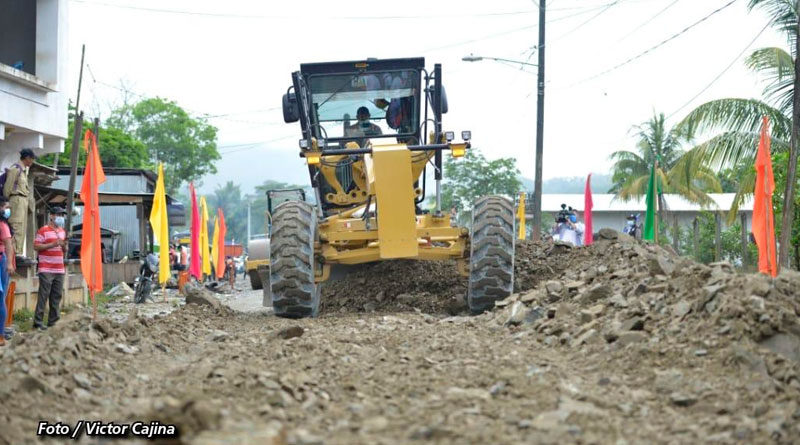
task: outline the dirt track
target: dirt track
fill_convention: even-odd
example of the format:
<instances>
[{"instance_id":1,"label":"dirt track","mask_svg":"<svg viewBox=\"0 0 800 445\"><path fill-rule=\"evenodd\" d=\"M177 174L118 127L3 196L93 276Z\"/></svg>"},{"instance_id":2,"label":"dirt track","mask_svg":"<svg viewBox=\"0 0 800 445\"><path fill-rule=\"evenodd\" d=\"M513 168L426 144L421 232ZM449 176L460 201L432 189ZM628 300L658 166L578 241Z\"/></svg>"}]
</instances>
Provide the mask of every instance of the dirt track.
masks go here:
<instances>
[{"instance_id":1,"label":"dirt track","mask_svg":"<svg viewBox=\"0 0 800 445\"><path fill-rule=\"evenodd\" d=\"M410 443L429 440L442 443L790 443L800 441L800 368L792 348L798 346L798 276L771 281L729 273L724 266L700 267L624 240L601 242L591 249L573 250L550 245L519 247L517 271L519 293L501 304L497 311L473 317L459 311L460 279L439 265L428 265L429 275L438 279L411 287L410 266L379 264L384 286L362 280L361 271L326 289L325 311L318 320L281 320L264 312L248 313L191 304L157 320L134 317L122 324L106 321L95 324L78 312L54 330L20 336L0 357L4 375L0 383L0 443L33 443L38 419L73 423L82 418L127 421L155 419L180 425L183 443ZM258 307L261 292L245 292L222 300L238 308Z\"/></svg>"}]
</instances>

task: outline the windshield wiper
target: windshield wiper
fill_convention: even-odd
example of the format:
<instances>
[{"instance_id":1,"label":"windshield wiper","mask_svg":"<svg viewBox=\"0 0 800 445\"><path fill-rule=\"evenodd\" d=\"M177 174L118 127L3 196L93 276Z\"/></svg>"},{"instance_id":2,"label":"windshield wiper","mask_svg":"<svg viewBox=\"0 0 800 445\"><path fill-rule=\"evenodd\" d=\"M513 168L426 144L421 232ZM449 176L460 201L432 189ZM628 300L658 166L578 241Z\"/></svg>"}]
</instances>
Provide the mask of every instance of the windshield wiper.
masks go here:
<instances>
[{"instance_id":1,"label":"windshield wiper","mask_svg":"<svg viewBox=\"0 0 800 445\"><path fill-rule=\"evenodd\" d=\"M357 74L351 77L344 83L339 87L329 96L323 101L319 104L317 106L318 109L327 102L340 92L349 84L356 78L360 76L362 74L360 73Z\"/></svg>"}]
</instances>

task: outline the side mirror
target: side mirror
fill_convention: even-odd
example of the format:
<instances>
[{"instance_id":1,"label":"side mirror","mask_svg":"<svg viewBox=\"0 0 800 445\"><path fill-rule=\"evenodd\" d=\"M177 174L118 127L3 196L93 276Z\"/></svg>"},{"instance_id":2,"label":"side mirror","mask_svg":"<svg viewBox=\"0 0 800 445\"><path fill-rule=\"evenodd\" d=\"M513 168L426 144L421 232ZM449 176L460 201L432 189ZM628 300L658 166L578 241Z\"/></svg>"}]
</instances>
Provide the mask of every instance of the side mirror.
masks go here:
<instances>
[{"instance_id":1,"label":"side mirror","mask_svg":"<svg viewBox=\"0 0 800 445\"><path fill-rule=\"evenodd\" d=\"M296 93L288 93L283 95L282 101L283 115L285 123L291 123L299 121L299 108L297 102Z\"/></svg>"},{"instance_id":2,"label":"side mirror","mask_svg":"<svg viewBox=\"0 0 800 445\"><path fill-rule=\"evenodd\" d=\"M441 94L442 106L441 110L442 114L446 114L448 111L448 103L447 99L446 90L444 86L442 84L441 89ZM435 107L438 105L434 102L431 104Z\"/></svg>"}]
</instances>

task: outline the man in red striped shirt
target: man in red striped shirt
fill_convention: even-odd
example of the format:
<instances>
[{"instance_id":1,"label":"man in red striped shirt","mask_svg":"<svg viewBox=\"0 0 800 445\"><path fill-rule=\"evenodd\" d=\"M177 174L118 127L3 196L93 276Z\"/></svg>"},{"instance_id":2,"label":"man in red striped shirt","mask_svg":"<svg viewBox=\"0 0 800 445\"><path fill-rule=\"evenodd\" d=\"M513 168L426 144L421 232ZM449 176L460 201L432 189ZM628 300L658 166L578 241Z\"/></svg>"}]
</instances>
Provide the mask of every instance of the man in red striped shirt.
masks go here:
<instances>
[{"instance_id":1,"label":"man in red striped shirt","mask_svg":"<svg viewBox=\"0 0 800 445\"><path fill-rule=\"evenodd\" d=\"M64 228L66 212L64 208L56 207L51 209L49 217L49 223L38 230L34 242L34 248L38 253L38 274L39 282L38 297L34 319L34 328L42 330L46 329L44 322L44 314L45 308L49 301L49 311L47 327L53 326L60 317L60 304L62 296L65 275L64 256L67 246L66 234Z\"/></svg>"}]
</instances>

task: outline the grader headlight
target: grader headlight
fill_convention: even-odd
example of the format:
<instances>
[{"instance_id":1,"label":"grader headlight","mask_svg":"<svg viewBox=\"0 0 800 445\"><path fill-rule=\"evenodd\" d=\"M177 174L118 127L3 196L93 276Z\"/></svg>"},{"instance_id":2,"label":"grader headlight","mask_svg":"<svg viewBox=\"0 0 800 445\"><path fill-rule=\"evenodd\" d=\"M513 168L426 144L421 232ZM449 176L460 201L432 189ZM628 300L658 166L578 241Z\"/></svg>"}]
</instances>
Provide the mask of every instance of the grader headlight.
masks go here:
<instances>
[{"instance_id":1,"label":"grader headlight","mask_svg":"<svg viewBox=\"0 0 800 445\"><path fill-rule=\"evenodd\" d=\"M308 165L319 165L321 161L321 153L319 152L307 152L305 155L307 162Z\"/></svg>"},{"instance_id":2,"label":"grader headlight","mask_svg":"<svg viewBox=\"0 0 800 445\"><path fill-rule=\"evenodd\" d=\"M451 152L453 157L456 158L462 157L465 155L467 143L460 143L458 144L451 144Z\"/></svg>"}]
</instances>

